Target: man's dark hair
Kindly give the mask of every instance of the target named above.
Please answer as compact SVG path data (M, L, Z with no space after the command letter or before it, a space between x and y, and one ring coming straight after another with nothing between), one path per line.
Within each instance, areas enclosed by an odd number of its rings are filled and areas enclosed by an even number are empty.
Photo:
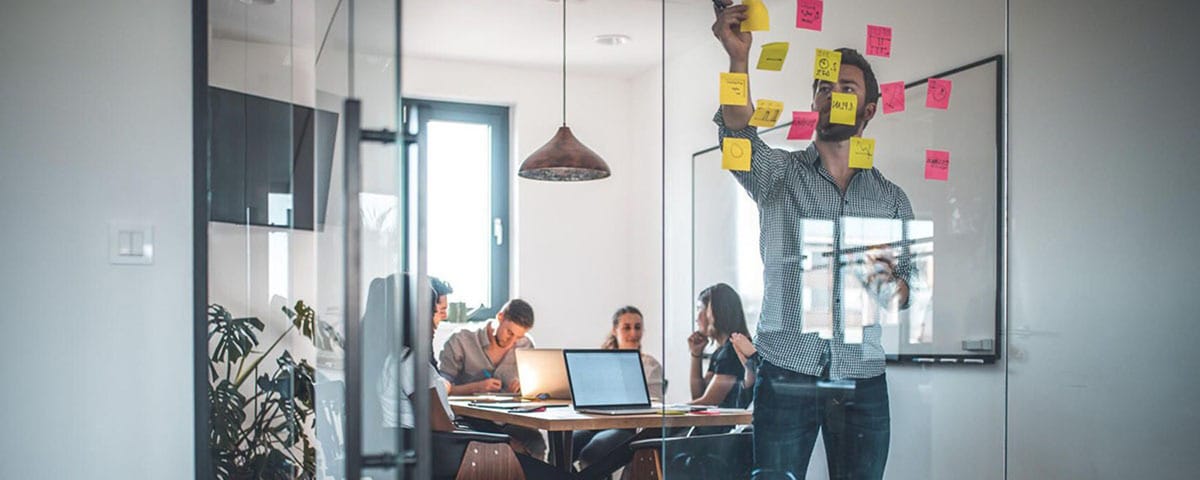
M534 313L530 304L523 300L519 299L512 299L501 308L500 312L504 314L505 320L510 320L527 329L532 329L534 322Z
M854 49L845 47L834 50L842 54L841 63L842 66L851 65L859 68L863 73L865 84L865 103L876 103L880 97L879 85L875 75L868 61L858 52ZM821 81L814 78L812 86L814 93Z
M433 310L436 310L438 302L441 297L453 293L453 288L449 283L434 276L428 276L431 286Z

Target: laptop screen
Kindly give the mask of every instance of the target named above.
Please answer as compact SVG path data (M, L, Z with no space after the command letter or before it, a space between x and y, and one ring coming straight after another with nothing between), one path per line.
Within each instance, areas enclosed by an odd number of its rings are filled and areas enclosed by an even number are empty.
M626 406L649 406L650 402L639 352L632 350L564 350L564 356L574 403L576 408L585 407L590 408Z

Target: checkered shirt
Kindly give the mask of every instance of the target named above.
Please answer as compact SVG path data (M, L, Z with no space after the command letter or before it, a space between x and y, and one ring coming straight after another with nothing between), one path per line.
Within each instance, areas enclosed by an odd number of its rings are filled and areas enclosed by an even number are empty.
M836 266L833 275L833 339L821 339L817 333L802 333L802 306L801 219L831 220L834 226L834 250L840 252L842 236L840 219L844 217L884 218L910 220L914 217L908 197L899 187L885 178L877 169L863 170L853 176L843 197L833 178L821 164L815 144L802 151L790 151L769 147L758 135L756 127L750 126L734 132L726 128L719 109L713 120L717 124L720 136L750 139L752 148L751 170L731 172L758 206L760 227L760 254L764 267L764 298L755 340L756 347L762 359L782 368L813 376L827 375L831 379L863 379L884 374L885 355L881 342L882 329L879 323L864 327L862 344L844 343L841 266ZM902 260L897 266L896 276L907 280L912 273L910 263Z

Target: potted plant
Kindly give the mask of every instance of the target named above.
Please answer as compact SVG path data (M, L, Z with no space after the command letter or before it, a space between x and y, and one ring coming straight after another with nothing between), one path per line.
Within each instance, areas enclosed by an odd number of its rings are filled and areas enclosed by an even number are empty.
M302 301L297 301L293 308L283 307L282 311L291 325L262 352L253 350L259 345L258 336L264 329L264 323L256 317L234 318L222 305L212 304L208 310L210 388L208 394L211 407L209 445L217 479L279 479L314 478L316 469L316 452L309 435L314 425L314 368L303 358L298 363L286 348L275 359L275 367L266 373L260 372L260 366L286 337L300 335L311 343L314 339L315 312ZM254 375L253 386L242 387Z

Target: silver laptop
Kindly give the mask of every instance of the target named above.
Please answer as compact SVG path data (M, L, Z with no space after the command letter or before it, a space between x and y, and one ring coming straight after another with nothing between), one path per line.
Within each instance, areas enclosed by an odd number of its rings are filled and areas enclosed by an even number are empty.
M660 413L658 409L652 408L639 351L633 350L568 350L563 351L572 397L572 403L576 412L609 415L642 414Z
M535 398L556 399L568 400L572 398L564 362L562 349L517 349L516 354L517 368L521 386L522 397Z

